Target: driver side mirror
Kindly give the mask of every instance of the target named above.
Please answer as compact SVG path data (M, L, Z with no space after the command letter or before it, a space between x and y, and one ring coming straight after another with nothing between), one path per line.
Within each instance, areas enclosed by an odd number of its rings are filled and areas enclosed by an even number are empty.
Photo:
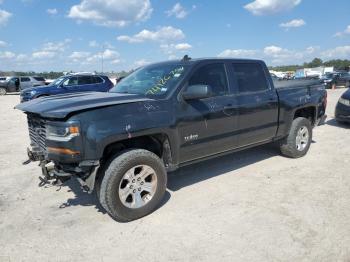
M191 100L207 98L212 96L212 90L210 86L208 85L190 85L192 86L188 86L184 92L182 94L183 99L186 100Z

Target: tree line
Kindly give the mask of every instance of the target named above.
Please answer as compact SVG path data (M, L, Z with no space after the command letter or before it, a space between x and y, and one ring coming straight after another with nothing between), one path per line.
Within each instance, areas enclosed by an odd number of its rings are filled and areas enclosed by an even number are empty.
M323 60L319 58L315 58L310 62L306 62L301 65L291 65L277 66L273 66L269 67L269 69L277 71L295 71L298 69L307 68L311 68L323 66L330 67L334 67L334 70L340 70L349 71L350 69L350 60L346 59L343 60L339 59L335 59L327 61L323 61Z

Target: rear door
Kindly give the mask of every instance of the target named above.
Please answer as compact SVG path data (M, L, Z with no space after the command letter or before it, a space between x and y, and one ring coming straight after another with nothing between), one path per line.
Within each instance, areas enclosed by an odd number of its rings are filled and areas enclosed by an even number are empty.
M20 87L21 89L25 89L33 86L31 81L29 77L20 77Z
M104 92L108 91L108 86L106 82L105 84L105 80L102 77L98 76L92 76L92 81L94 84L94 91Z
M240 147L265 141L272 139L276 134L278 124L279 102L277 93L268 80L266 67L258 62L234 62L231 67L237 90L236 89L239 110L238 115L238 126L239 130L238 143Z
M84 76L79 76L78 79L78 87L79 91L83 92L96 91L96 85L93 81L93 80L92 76L88 75Z

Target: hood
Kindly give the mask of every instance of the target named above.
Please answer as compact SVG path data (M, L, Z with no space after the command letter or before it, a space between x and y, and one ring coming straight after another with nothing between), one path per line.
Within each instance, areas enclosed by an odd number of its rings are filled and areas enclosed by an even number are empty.
M344 93L343 94L341 97L345 99L346 99L350 100L350 88L348 88L348 90Z
M67 117L71 113L88 109L128 103L132 103L142 101L152 101L152 99L147 98L140 95L130 94L113 93L95 92L90 92L88 93L75 93L60 95L39 98L26 102L19 104L15 108L23 111L29 113L39 114L41 116L47 118L59 118L61 119Z
M42 86L29 87L22 90L23 93L30 93L32 91L36 91L38 92L46 90L44 89L49 89L53 87L53 86L44 85Z

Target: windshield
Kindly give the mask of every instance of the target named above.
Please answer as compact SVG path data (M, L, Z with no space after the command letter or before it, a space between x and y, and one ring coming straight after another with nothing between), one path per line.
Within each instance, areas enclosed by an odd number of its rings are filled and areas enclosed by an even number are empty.
M49 84L51 86L55 85L59 85L63 80L64 79L66 78L64 77L60 77L58 78Z
M177 64L162 64L160 65L153 65L144 67L139 69L128 76L115 85L115 87L110 90L110 92L121 93L126 93L139 94L149 96L163 96L169 91L173 90L177 84L181 81L188 66Z

